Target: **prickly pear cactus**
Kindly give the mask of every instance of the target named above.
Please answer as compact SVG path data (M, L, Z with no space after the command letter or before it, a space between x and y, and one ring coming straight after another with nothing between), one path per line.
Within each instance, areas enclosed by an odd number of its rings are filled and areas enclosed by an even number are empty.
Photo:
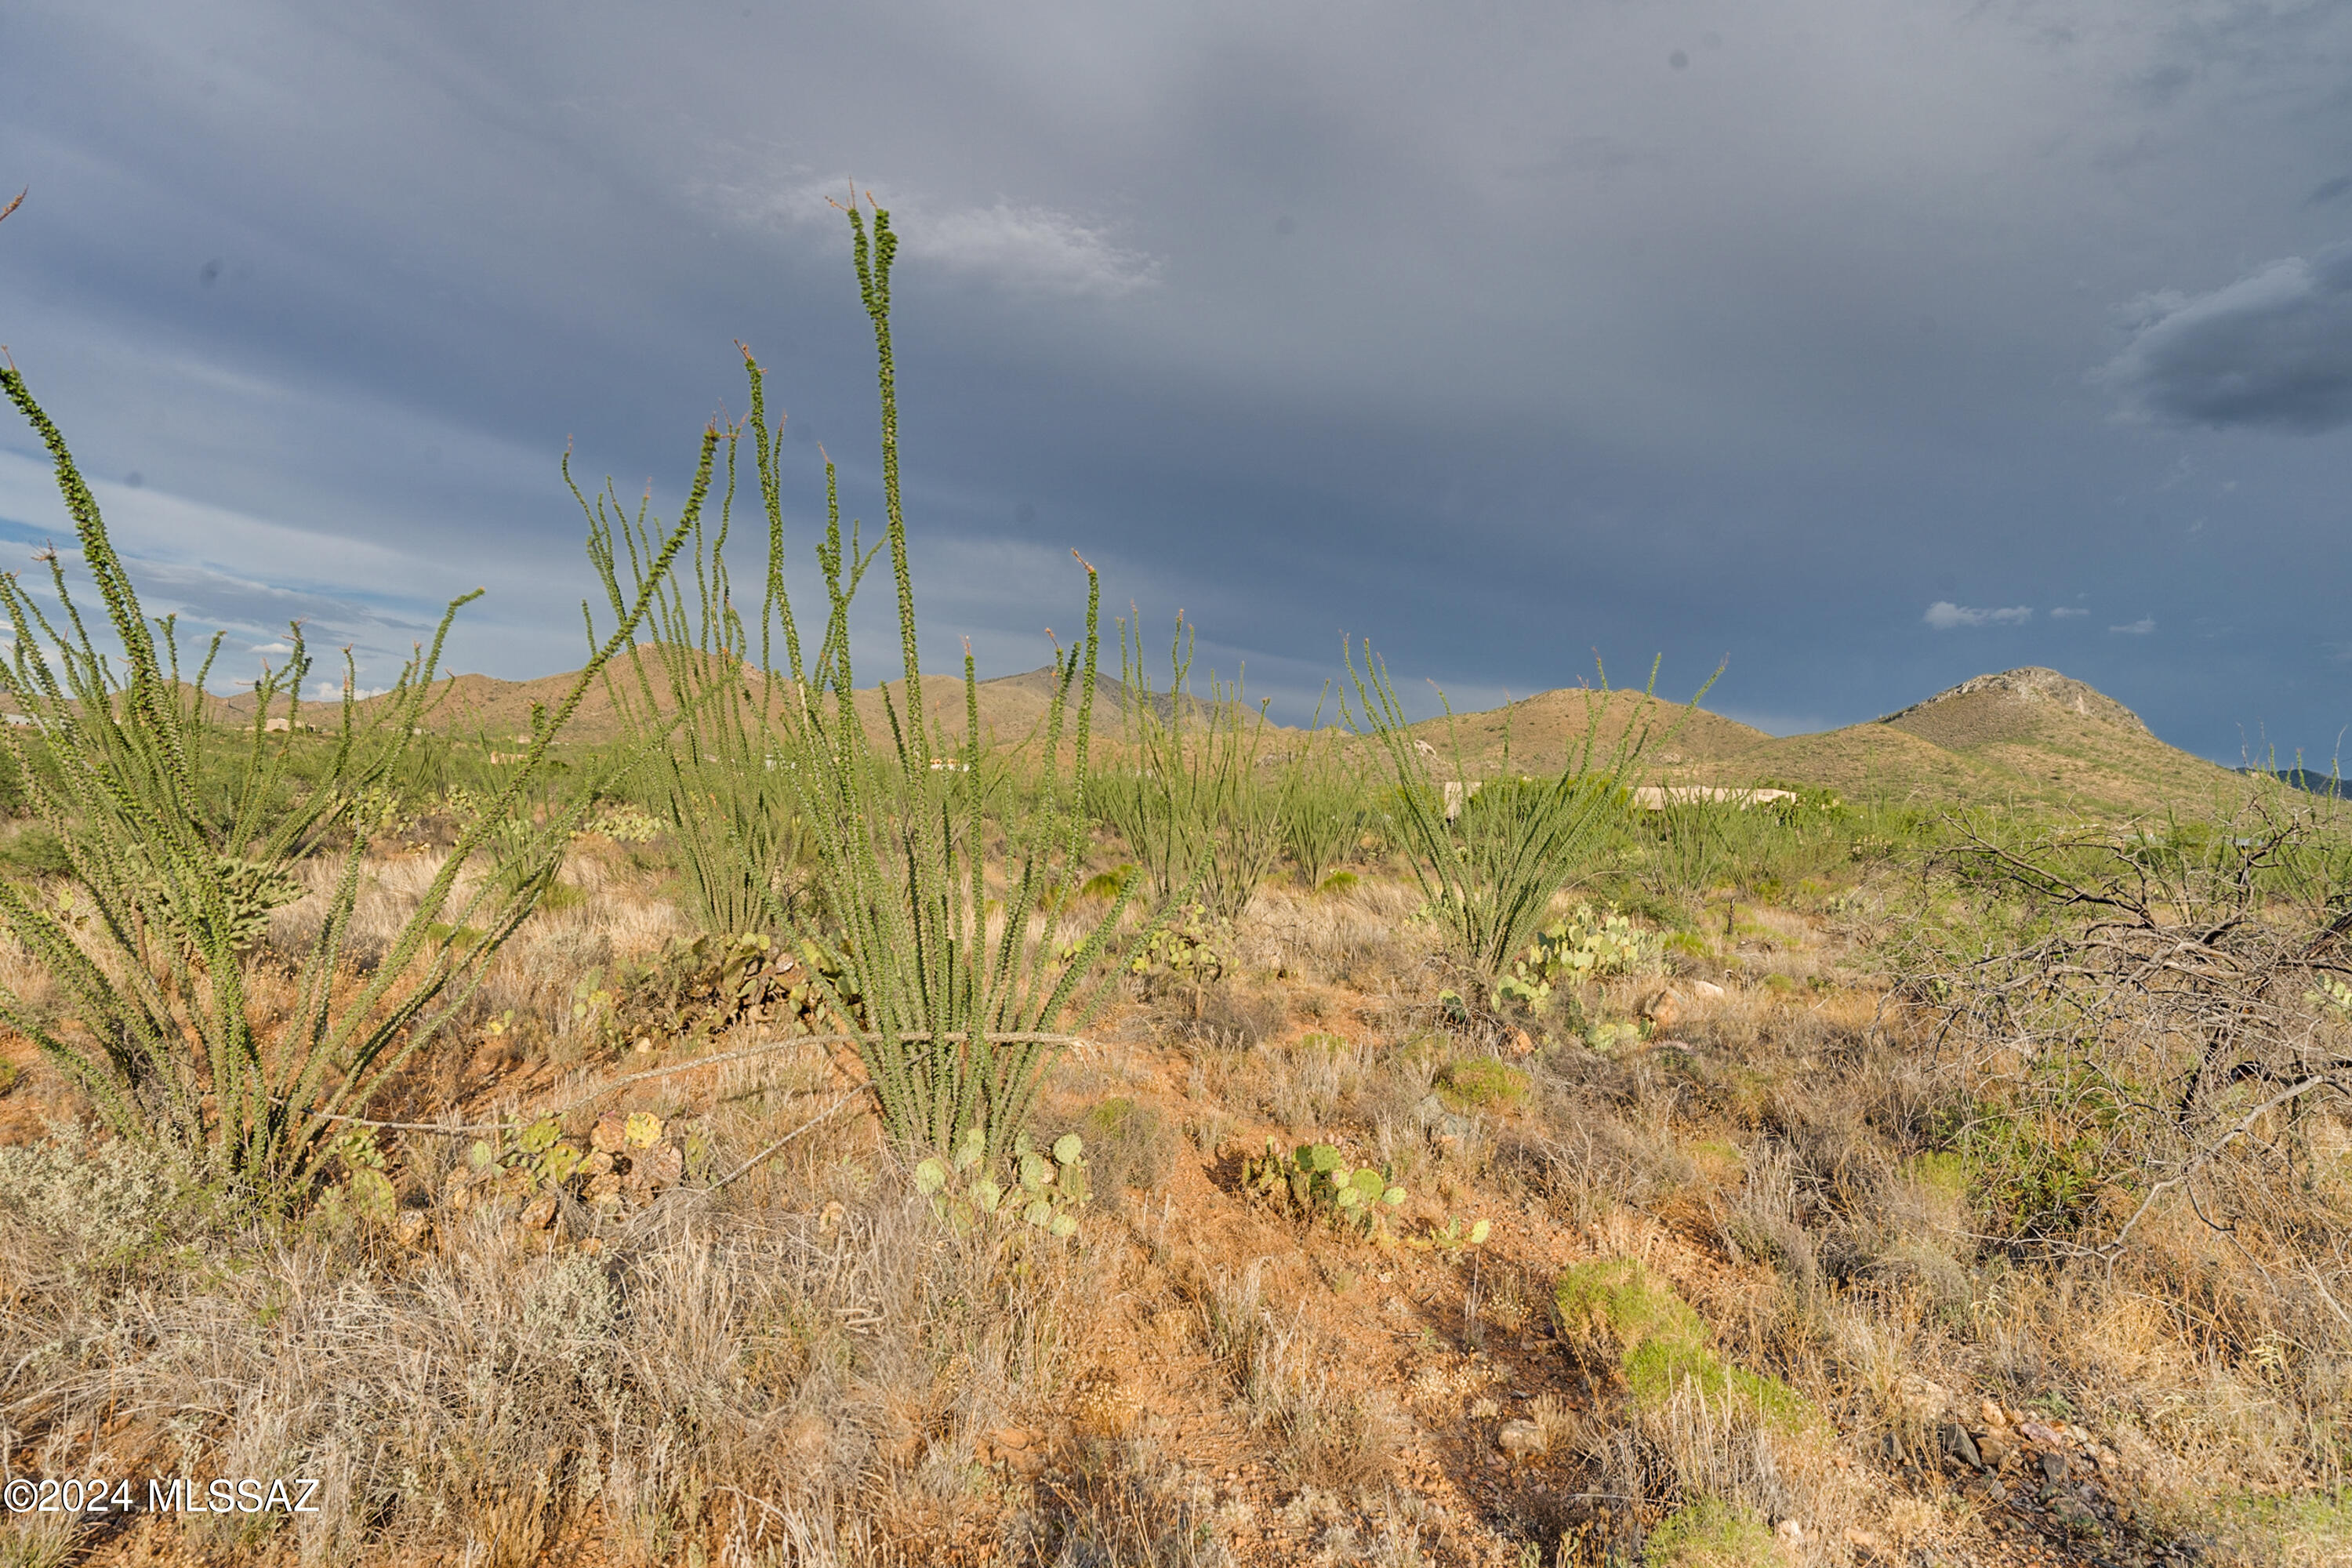
M548 1116L521 1128L504 1139L476 1141L466 1163L451 1173L444 1188L443 1201L456 1210L504 1203L519 1204L524 1224L535 1229L552 1224L565 1196L584 1205L594 1214L615 1214L643 1205L684 1180L689 1164L698 1168L709 1152L700 1131L645 1111L604 1114L583 1140L566 1137L560 1119Z
M1025 1136L1016 1139L1010 1186L996 1180L986 1163L984 1132L977 1127L968 1130L950 1160L930 1156L919 1163L913 1174L918 1191L930 1197L937 1213L961 1235L997 1221L1023 1224L1065 1240L1078 1229L1076 1210L1091 1200L1090 1176L1083 1157L1083 1141L1075 1133L1064 1136L1044 1152L1032 1149Z
M1349 1165L1336 1145L1326 1143L1303 1144L1286 1153L1270 1136L1264 1154L1244 1161L1243 1189L1271 1202L1283 1210L1379 1240L1389 1238L1391 1215L1405 1202L1406 1194L1385 1167Z

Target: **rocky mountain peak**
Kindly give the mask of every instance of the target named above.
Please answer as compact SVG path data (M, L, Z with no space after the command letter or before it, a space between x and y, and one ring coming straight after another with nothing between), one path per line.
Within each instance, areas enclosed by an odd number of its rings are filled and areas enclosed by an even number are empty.
M1888 723L1958 700L1989 693L2021 703L2049 703L2065 710L2147 734L2147 727L2134 711L2090 686L2048 668L2026 667L1977 676L1878 721Z

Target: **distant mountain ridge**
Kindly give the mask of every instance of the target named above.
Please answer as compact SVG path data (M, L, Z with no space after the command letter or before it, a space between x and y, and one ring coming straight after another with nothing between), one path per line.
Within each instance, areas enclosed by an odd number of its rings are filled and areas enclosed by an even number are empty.
M2211 798L2225 786L2245 787L2241 775L2163 742L2132 710L2085 683L2047 668L2029 667L1978 676L1877 720L1819 733L1777 737L1719 714L1626 690L1552 689L1487 710L1440 716L1414 727L1448 768L1457 748L1465 773L1547 773L1574 763L1589 730L1604 756L1632 727L1648 727L1645 774L1652 783L1727 786L1793 785L1948 804L2012 801L2125 814ZM437 680L434 728L500 744L528 733L531 704L558 700L573 677L562 675L519 682L467 674ZM992 744L1016 743L1036 731L1046 713L1055 675L1043 668L978 683L980 725ZM953 738L962 733L966 708L961 678L938 674L922 679L925 710ZM582 742L609 741L621 733L622 713L602 689L584 701L570 734ZM1094 727L1097 738L1115 742L1120 728L1120 684L1098 674ZM858 708L877 740L887 734L880 686L859 690ZM332 705L305 705L309 715L328 721ZM1165 716L1169 700L1158 693L1152 705Z
M1507 739L1511 771L1539 772L1565 766L1581 746L1589 724L1604 752L1631 724L1650 727L1649 775L1654 782L1738 787L1774 784L1827 788L1850 795L1890 794L1929 803L2029 802L2107 812L2136 813L2176 802L2207 799L2233 780L2229 770L2164 743L2132 710L2085 683L2043 667L2027 667L1973 678L1876 721L1819 733L1776 737L1719 715L1626 691L1601 693L1570 689L1525 699L1488 711L1425 721L1420 732L1441 751L1458 742L1467 768L1501 768Z

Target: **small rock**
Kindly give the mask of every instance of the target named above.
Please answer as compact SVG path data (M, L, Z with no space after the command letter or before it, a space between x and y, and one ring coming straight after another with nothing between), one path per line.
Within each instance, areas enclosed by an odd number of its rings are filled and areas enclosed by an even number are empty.
M1795 1518L1783 1518L1774 1525L1774 1533L1783 1542L1792 1545L1801 1542L1804 1533L1802 1524Z
M1983 1424L1988 1428L2003 1428L2011 1424L2006 1414L1997 1403L1990 1399L1980 1400L1979 1412Z
M1642 1016L1646 1017L1661 1028L1670 1028L1683 1016L1684 998L1675 991L1670 988L1656 993L1643 1003L1640 1011Z
M2070 1468L2066 1455L2056 1451L2044 1451L2039 1455L2040 1468L2044 1479L2053 1486L2063 1485L2068 1478Z
M1895 1392L1895 1402L1913 1418L1923 1421L1943 1415L1949 1408L1951 1397L1948 1390L1935 1381L1915 1373L1904 1373L1899 1377Z
M519 1217L521 1224L528 1229L544 1229L553 1223L557 1210L557 1198L552 1193L542 1193L523 1208Z
M1007 1450L1021 1450L1028 1447L1031 1440L1029 1435L1025 1430L1015 1427L1007 1427L995 1430L992 1436L997 1446Z
M1998 1426L1991 1426L1975 1436L1975 1443L1984 1466L1995 1469L2005 1468L2015 1459L2017 1449L2014 1438L2005 1430Z
M617 1112L607 1112L597 1121L590 1134L591 1146L597 1153L609 1156L623 1150L625 1141L625 1121ZM611 1161L607 1159L604 1169L611 1169Z
M1514 1420L1502 1423L1496 1433L1496 1446L1512 1462L1523 1462L1546 1451L1547 1444L1542 1427L1532 1422Z
M657 1188L676 1185L683 1175L683 1152L675 1143L660 1143L635 1158L636 1173L640 1174L647 1185Z
M1947 1422L1937 1429L1937 1438L1943 1452L1972 1469L1983 1469L1984 1462L1970 1434L1956 1423Z
M1685 982L1691 993L1699 999L1709 1001L1721 1000L1727 994L1721 985L1704 980L1693 980Z

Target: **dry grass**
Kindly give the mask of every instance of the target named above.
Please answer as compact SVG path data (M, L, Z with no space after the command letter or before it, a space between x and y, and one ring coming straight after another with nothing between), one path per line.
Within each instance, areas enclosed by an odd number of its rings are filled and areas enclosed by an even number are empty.
M968 1485L974 1437L1055 1396L1060 1347L1099 1281L1086 1250L945 1237L926 1207L870 1179L871 1149L853 1144L813 1152L808 1163L681 1215L634 1244L592 1256L487 1213L436 1224L420 1246L402 1249L381 1232L277 1237L238 1233L123 1265L103 1295L74 1279L53 1235L0 1216L5 1272L18 1286L0 1327L13 1365L10 1429L56 1474L144 1469L323 1477L322 1512L283 1542L301 1562L346 1562L387 1541L481 1561L527 1562L558 1541L599 1531L619 1562L671 1563L688 1541L752 1557L796 1539L853 1560L886 1561L985 1505ZM107 1435L124 1389L166 1419L128 1439ZM193 1542L216 1550L249 1543L231 1521L207 1521ZM790 1203L839 1192L830 1211Z
M2181 1205L2150 1215L2116 1262L1987 1243L1984 1193L1921 1153L1986 1087L1930 1059L1840 931L1783 910L1749 910L1674 963L1726 991L1603 1056L1560 1038L1517 1056L1500 1034L1444 1028L1430 942L1402 883L1374 877L1342 893L1265 892L1238 927L1227 976L1196 994L1131 1003L1059 1068L1045 1119L1087 1133L1110 1187L1074 1245L960 1236L940 1223L856 1116L837 1117L727 1190L625 1223L569 1217L546 1233L438 1202L456 1148L423 1136L392 1151L410 1226L350 1221L267 1232L227 1226L169 1180L74 1152L0 1152L0 1188L47 1194L0 1210L0 1441L12 1471L319 1475L325 1511L276 1531L223 1520L142 1525L142 1541L217 1561L713 1563L1601 1563L1704 1500L1797 1534L1774 1551L1801 1563L2023 1562L2021 1471L2001 1504L1943 1461L1944 1427L2032 1419L2081 1430L2102 1492L2130 1504L2109 1561L2197 1535L2208 1561L2328 1561L2352 1341L2294 1226L2313 1194L2283 1192L2224 1236ZM629 1068L570 1010L583 973L655 953L678 930L647 870L590 847L563 873L584 896L536 917L498 962L460 1036L406 1088L418 1106L527 1109ZM1816 1418L1792 1427L1691 1385L1645 1404L1555 1332L1550 1280L1569 1262L1636 1257L1701 1314L1724 1363L1786 1384ZM1475 1253L1380 1251L1246 1203L1233 1189L1236 1154L1266 1138L1328 1138L1399 1173L1406 1235L1466 1215L1496 1225ZM772 1142L843 1090L832 1057L784 1052L653 1082L621 1102L696 1121L721 1168ZM1458 1106L1433 1094L1448 1065L1499 1053L1529 1075L1527 1096ZM365 918L389 931L431 864L420 855L378 866ZM37 1520L0 1545L0 1563L63 1562L76 1542ZM1585 1020L1632 1018L1661 976L1588 990ZM2315 1123L2304 1169L2332 1182L2352 1139ZM1541 1434L1535 1454L1506 1461L1497 1439L1515 1419ZM1515 1021L1541 1040L1559 1015Z

